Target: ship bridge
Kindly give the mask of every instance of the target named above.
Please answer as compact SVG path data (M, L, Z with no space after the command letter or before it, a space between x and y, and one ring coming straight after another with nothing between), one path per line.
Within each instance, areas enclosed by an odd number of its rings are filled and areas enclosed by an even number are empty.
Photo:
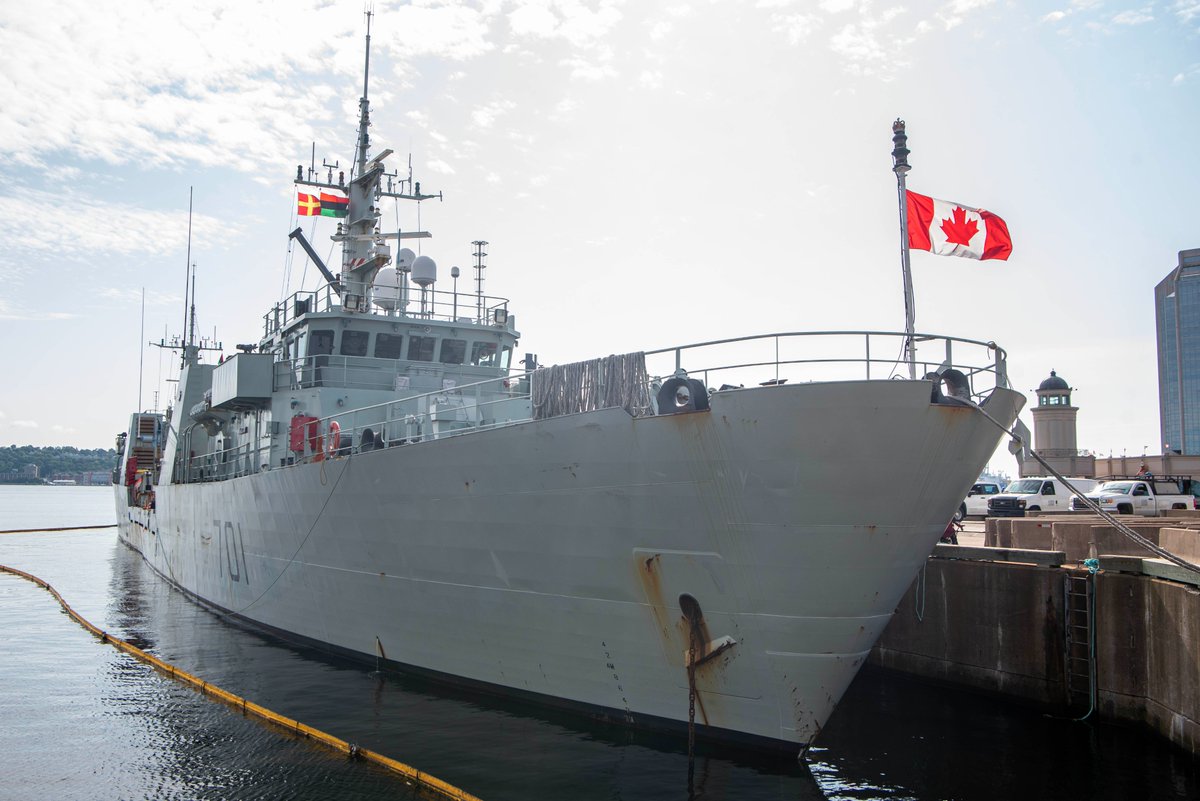
M395 391L440 389L448 378L459 383L489 379L508 372L519 336L506 299L427 290L410 304L377 290L373 298L381 310L367 314L347 312L338 302L339 298L329 287L314 292L296 292L264 316L264 336L259 349L275 353L273 391L335 386L355 389Z

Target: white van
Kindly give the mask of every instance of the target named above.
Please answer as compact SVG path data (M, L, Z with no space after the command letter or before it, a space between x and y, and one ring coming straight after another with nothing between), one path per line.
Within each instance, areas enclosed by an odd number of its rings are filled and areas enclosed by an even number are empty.
M1029 513L1069 511L1071 498L1073 494L1067 486L1057 479L1046 477L1032 477L1016 480L1007 486L1005 492L991 497L988 502L988 515L995 517L1020 517ZM1069 478L1069 482L1078 492L1087 493L1096 488L1097 482L1091 479L1077 478Z

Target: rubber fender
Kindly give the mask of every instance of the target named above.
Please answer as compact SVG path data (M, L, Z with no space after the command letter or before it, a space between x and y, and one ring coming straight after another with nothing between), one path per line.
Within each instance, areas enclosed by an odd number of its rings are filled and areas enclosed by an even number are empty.
M939 374L935 372L931 372L924 375L923 380L932 381L931 403L937 404L944 402L944 397L941 391L941 378Z
M946 394L952 397L968 401L971 399L971 392L969 382L965 374L953 368L949 368L941 372L940 376L941 382L945 384Z
M367 427L362 431L360 441L360 452L370 451L376 448L376 441L375 436L371 428Z
M698 394L692 382L698 385L701 391L699 395L703 398L704 408L707 408L707 397L701 382L679 376L675 376L664 381L656 396L658 411L658 415L697 411ZM688 397L685 403L679 403L679 393L681 389L685 390Z
M687 381L691 394L691 401L696 411L703 411L709 409L709 398L707 390L703 382L698 379L690 378Z

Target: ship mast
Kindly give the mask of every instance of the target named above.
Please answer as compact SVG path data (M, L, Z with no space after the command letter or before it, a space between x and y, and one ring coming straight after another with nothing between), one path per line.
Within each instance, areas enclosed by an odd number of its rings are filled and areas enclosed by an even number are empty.
M413 182L411 172L406 179L385 169L384 160L394 152L386 148L374 156L370 156L370 134L369 79L372 12L368 11L365 41L364 73L356 147L350 181L346 182L344 173L339 171L334 184L334 171L338 165L324 161L322 167L327 169L327 181L321 181L314 162L305 176L303 167L298 165L295 183L299 186L333 190L348 197L346 219L338 224L337 230L331 239L342 244L342 271L336 279L321 261L299 227L289 235L300 243L338 294L344 311L354 313L370 312L372 284L378 271L393 261L388 240L427 238L431 235L424 231L380 232L379 221L382 215L378 202L383 198L418 202L432 198L442 199L442 194L422 194L419 182Z
M149 342L150 345L164 349L181 351L180 369L199 363L200 351L220 351L223 345L214 338L210 340L202 337L197 344L195 333L196 312L195 293L195 265L191 259L193 202L193 187L189 187L189 206L187 248L187 262L185 266L185 285L183 334L174 336L169 342L165 336L158 342Z
M367 25L365 40L365 55L363 89L360 101L360 114L356 160L356 172L358 176L362 176L366 173L367 157L369 146L369 103L368 94L371 34L370 29L372 11L366 11Z

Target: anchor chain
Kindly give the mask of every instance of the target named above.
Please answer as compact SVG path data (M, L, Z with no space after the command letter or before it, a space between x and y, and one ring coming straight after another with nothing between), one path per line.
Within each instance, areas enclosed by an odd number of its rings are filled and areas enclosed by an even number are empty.
M688 723L688 751L690 759L694 749L695 731L695 701L696 695L695 672L695 650L694 645L689 650L689 656L688 679L689 686Z
M694 758L695 736L695 711L696 689L695 675L696 663L696 630L695 621L689 618L689 644L687 673L689 690L688 697L688 769L687 773L688 799L694 798Z

